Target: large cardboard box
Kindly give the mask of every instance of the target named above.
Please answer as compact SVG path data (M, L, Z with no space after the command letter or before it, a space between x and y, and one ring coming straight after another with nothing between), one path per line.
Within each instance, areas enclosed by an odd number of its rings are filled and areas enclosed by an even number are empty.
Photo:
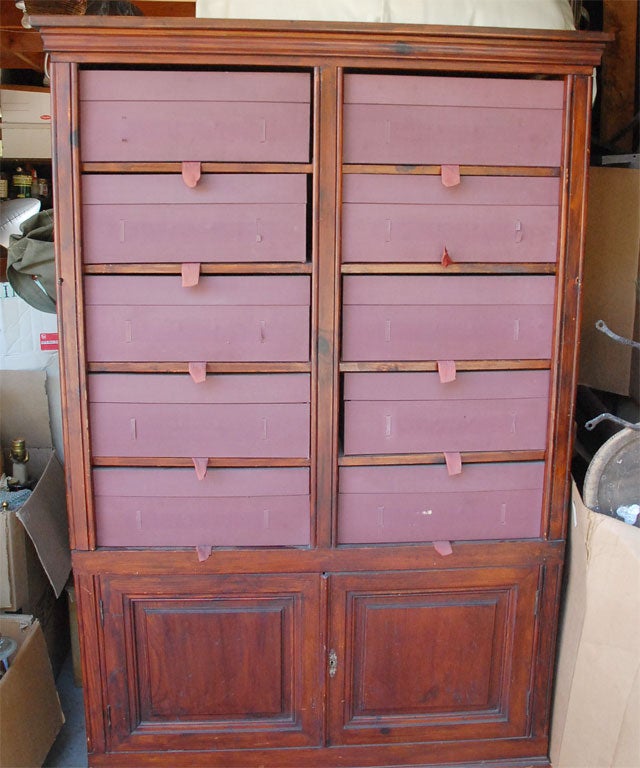
M35 606L50 583L57 599L61 594L70 573L70 557L66 513L64 471L55 453L51 453L45 469L29 499L17 510L0 510L0 609L7 611L21 610L26 613L33 613Z
M640 764L640 529L586 508L574 483L572 498L572 518L569 535L568 576L561 620L551 737L551 759L553 768L638 768Z
M7 452L12 438L25 437L30 456L28 465L30 476L38 480L36 487L26 503L17 510L0 511L0 610L37 613L36 608L50 582L56 598L61 596L71 569L65 494L65 484L63 468L53 449L46 389L46 374L42 371L0 371L0 443L5 456L6 471L11 472Z
M17 652L10 659L9 669L0 680L0 768L31 768L42 765L54 741L64 722L64 718L57 692L43 634L39 622L31 616L13 616L0 614L0 634L13 638L18 644Z
M0 443L7 459L11 439L20 436L25 437L30 454L29 473L39 481L29 499L18 509L0 510L0 610L32 614L38 618L45 638L55 673L59 671L69 649L69 630L67 600L62 594L71 569L66 508L64 471L53 449L46 386L45 371L0 371ZM5 461L6 470L10 472L11 464Z

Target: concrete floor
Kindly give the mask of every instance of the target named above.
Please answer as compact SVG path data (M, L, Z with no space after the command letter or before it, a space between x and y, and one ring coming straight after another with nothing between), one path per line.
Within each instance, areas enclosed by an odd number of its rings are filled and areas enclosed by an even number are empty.
M73 678L73 668L71 654L65 661L56 681L56 684L65 718L65 722L44 763L44 768L84 768L88 766L83 698L83 688L75 686Z

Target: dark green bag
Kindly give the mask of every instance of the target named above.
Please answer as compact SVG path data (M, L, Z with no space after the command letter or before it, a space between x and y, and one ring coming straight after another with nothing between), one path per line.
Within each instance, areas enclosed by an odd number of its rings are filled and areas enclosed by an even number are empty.
M8 252L7 271L7 278L14 291L29 304L40 311L51 313L56 313L56 289L54 251L53 210L46 210L38 213L23 222L20 226L23 236L11 235Z

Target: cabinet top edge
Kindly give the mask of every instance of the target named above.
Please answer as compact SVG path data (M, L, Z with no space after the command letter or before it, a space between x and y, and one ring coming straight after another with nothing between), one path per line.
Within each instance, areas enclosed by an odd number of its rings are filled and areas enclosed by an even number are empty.
M280 31L288 31L368 34L372 35L405 34L444 36L515 38L576 40L606 42L614 39L614 34L603 32L588 32L571 30L449 25L428 25L409 23L391 23L332 21L311 21L252 19L131 16L75 15L50 14L30 16L30 22L34 28L66 27L70 29L90 28L94 30L155 29L167 31L196 30L207 30Z
M189 55L224 54L232 56L258 54L301 56L310 59L342 59L347 67L350 59L395 57L400 61L485 57L497 63L536 61L543 68L562 65L569 72L581 67L599 65L604 48L614 37L610 33L552 30L399 24L265 20L41 15L29 17L32 26L40 31L46 51L59 54L89 54L92 61L108 60L113 51L140 51L140 41L144 40L143 50L148 54L185 53L185 43Z

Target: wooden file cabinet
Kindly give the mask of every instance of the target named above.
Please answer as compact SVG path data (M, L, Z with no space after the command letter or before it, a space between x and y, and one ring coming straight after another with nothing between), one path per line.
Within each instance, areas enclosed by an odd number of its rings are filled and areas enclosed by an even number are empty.
M568 489L592 72L605 40L598 35L398 26L36 18L51 54L55 112L56 226L70 525L81 632L91 764L295 768L304 766L547 765L548 721Z

